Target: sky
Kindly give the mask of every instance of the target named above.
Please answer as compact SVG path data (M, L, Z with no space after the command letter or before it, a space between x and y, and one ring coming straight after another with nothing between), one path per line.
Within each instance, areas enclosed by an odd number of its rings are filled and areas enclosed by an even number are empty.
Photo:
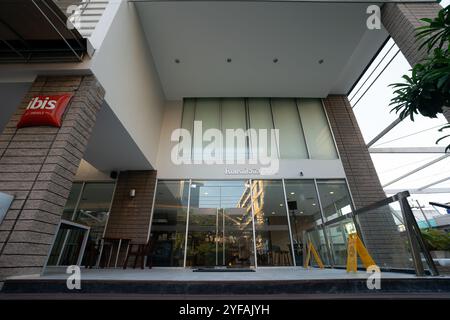
M349 97L364 138L367 143L397 118L395 112L389 112L392 108L389 104L394 91L388 85L392 83L401 82L402 75L408 74L411 67L401 52L396 55L398 48L391 38L350 94ZM372 146L375 147L430 147L445 146L450 143L450 139L442 141L438 146L434 142L445 134L437 130L447 122L441 114L437 119L432 119L418 116L413 123L410 119L405 119L381 139ZM442 156L442 154L429 154L371 154L373 161L382 184L385 185L404 174ZM422 170L385 187L385 191L389 194L389 189L416 189L444 178L450 177L450 157L428 166ZM450 202L450 194L441 194L412 195L411 199L418 200L420 204L429 207L428 202L432 201L443 203ZM366 90L393 56L395 58L367 92L363 95ZM433 188L450 188L450 179L432 187ZM442 6L450 5L450 0L441 1ZM380 65L374 69L386 53L386 57ZM372 75L370 74L375 69Z

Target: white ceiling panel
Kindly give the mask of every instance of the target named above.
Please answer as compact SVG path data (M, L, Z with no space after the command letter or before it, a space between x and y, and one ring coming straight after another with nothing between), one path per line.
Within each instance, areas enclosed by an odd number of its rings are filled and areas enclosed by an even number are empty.
M153 2L135 2L167 100L185 97L271 96L276 97L324 97L331 93L346 93L361 74L387 37L386 30L368 30L366 25L367 13L367 4L357 3L303 3L281 2L195 2L187 1Z

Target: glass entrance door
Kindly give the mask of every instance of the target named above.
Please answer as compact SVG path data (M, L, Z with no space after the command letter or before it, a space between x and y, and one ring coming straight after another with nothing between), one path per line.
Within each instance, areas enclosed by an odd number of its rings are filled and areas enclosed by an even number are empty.
M192 181L190 193L190 204L186 262L186 266L199 267L247 267L254 266L252 213L251 209L250 186L247 181Z
M223 265L230 267L249 267L254 265L253 240L253 227L251 219L251 212L247 212L247 208L226 208L221 210L221 214L223 219L222 240L223 244Z
M88 238L90 233L90 229L89 227L66 220L62 220L53 246L46 266L58 266L79 265L81 264Z

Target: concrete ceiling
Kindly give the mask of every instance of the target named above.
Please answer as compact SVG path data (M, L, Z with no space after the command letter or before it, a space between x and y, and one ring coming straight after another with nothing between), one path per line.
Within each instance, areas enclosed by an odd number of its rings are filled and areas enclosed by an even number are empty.
M148 170L153 168L128 132L106 102L105 102L98 113L96 122L86 150L84 158L97 169L102 171L125 170Z
M229 2L195 2L185 1L155 2L151 1L135 3L167 99L180 99L184 97L243 96L324 97L331 93L346 94L389 35L385 30L368 30L366 26L367 4L355 3ZM231 63L226 62L228 58L232 59ZM319 65L319 60L325 61Z

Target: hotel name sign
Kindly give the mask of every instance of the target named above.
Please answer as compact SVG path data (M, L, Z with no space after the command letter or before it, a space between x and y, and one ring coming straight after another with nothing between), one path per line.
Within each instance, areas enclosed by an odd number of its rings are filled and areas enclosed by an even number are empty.
M17 125L17 128L40 126L44 126L61 127L63 114L73 95L72 93L64 93L66 94L50 95L41 95L33 96L29 102Z
M228 176L261 176L261 169L259 168L225 168L224 170L224 174ZM303 171L299 171L299 172L298 176L303 177L304 175Z

